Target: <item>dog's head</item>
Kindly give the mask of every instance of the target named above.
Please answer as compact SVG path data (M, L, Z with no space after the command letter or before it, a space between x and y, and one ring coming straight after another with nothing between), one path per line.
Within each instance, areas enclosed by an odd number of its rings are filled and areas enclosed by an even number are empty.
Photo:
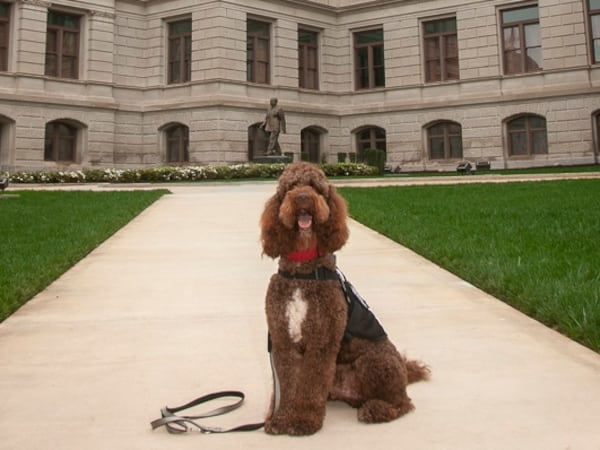
M337 192L334 186L328 182L322 170L315 165L303 162L288 165L280 177L276 193L267 202L261 218L261 237L263 253L273 258L290 255L294 252L316 249L320 255L328 254L340 249L348 239L348 230L346 221L347 209L345 201Z

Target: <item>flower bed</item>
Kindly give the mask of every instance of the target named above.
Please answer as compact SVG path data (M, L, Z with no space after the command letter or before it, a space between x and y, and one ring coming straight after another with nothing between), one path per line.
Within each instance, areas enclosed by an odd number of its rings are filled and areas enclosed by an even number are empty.
M71 171L19 171L5 174L9 179L11 183L33 183L37 184L52 183L98 183L103 182L118 183L150 182L154 183L167 182L192 181L228 179L243 179L278 178L286 164L238 164L226 166L182 166L178 167L168 166L150 168L130 169L90 169ZM353 163L341 163L339 164L322 164L321 167L327 176L343 177L348 176L372 176L377 175L378 171L376 167Z

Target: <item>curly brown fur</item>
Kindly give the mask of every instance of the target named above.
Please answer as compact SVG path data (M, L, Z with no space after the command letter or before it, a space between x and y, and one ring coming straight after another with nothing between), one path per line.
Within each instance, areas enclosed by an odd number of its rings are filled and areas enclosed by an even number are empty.
M323 172L315 166L309 163L297 163L288 166L280 178L276 193L268 200L261 218L261 237L263 248L263 253L273 258L281 256L286 256L297 247L298 230L295 224L295 218L291 208L292 198L297 197L300 191L306 192L312 191L311 195L319 197L318 203L312 206L315 212L319 214L312 228L312 233L317 241L317 246L323 254L332 253L341 248L348 239L348 230L346 222L347 210L345 201L337 192L334 186L329 184ZM330 211L326 213L316 209L325 205ZM286 210L289 216L286 223L280 219L285 218ZM286 209L282 210L282 205L289 205Z
M290 278L290 275L312 273L319 267L336 270L334 252L340 249L348 240L347 213L346 203L317 166L304 162L289 165L280 177L276 192L266 203L261 219L261 240L264 254L279 259L279 270L288 275L274 274L270 281L266 297L266 313L275 373L280 385L280 394L277 399L274 393L265 425L266 432L273 434L306 435L317 432L323 424L327 399L341 400L357 408L359 420L367 423L392 421L414 408L406 392L407 383L429 378L429 369L420 363L405 359L387 338L376 342L355 338L349 341L343 340L347 319L347 303L339 281Z

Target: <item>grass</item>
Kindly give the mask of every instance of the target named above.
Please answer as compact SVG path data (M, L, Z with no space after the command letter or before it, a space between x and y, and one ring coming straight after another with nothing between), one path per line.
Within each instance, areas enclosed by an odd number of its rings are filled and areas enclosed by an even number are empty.
M0 194L0 252L2 267L0 274L0 322L48 285L147 207L168 191L164 190L148 191L106 192L74 191L24 191L8 194Z
M434 171L426 171L404 172L397 174L386 174L385 177L414 177L461 176L465 176L510 175L545 174L574 173L600 172L600 164L595 165L560 166L552 166L532 168L512 169L498 169L473 171L472 175L466 175L453 171L446 171L442 172Z
M348 201L350 213L357 220L404 245L534 318L600 353L600 179L585 180L516 183L364 188L338 188Z

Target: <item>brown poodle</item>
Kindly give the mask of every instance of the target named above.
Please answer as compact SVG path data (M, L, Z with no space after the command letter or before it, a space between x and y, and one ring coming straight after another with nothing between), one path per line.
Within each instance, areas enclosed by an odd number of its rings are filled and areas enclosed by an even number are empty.
M309 163L295 163L288 166L280 177L276 193L267 201L261 219L261 238L264 254L279 259L279 271L271 277L266 297L266 310L274 377L274 392L265 426L266 432L272 434L307 435L317 432L323 424L327 399L341 400L358 409L358 420L367 423L387 422L397 418L415 408L405 390L408 383L429 378L429 369L420 363L408 360L398 352L382 330L374 338L364 339L360 333L348 333L349 306L337 272L333 253L344 245L348 238L346 203L318 167Z

